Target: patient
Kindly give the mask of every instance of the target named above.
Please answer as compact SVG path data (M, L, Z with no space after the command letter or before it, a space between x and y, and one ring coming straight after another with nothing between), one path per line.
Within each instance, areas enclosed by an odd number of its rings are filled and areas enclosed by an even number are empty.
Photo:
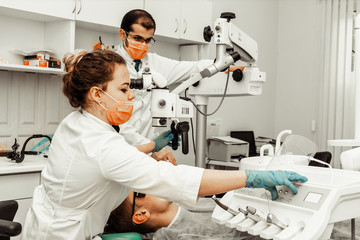
M191 212L165 200L146 194L130 192L128 196L119 207L114 210L111 214L105 232L109 233L132 232L138 232L144 234L154 232L153 239L163 240L167 239L170 240L177 239L188 240L195 239L199 240L204 239L217 240L224 239L242 239L253 240L262 238L249 235L216 223L212 222L209 214ZM134 199L136 204L133 205Z

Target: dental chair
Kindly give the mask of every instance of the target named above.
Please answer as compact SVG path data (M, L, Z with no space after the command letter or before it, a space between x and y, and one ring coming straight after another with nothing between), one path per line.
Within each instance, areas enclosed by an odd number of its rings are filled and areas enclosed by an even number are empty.
M14 200L10 200L6 201L0 201L0 240L10 240L10 237L16 236L20 234L22 230L22 227L20 223L16 222L13 221L15 215L18 208L18 203Z

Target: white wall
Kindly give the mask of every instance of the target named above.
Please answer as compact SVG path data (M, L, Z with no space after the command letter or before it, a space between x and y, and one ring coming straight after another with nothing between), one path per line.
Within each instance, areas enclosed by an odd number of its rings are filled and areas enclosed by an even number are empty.
M254 130L256 136L266 136L275 138L278 133L285 129L291 129L295 133L315 140L317 132L311 131L312 120L316 120L318 85L321 70L319 60L321 51L320 32L321 17L320 1L308 0L241 0L237 1L231 0L213 0L213 18L219 17L221 12L230 11L237 15L233 22L259 43L259 56L258 65L261 71L266 71L267 77L262 96L254 97L239 97L226 99L224 105L214 117L222 118L222 134L227 134L232 130L245 130L250 129ZM211 105L215 106L219 102L219 98L211 100Z
M214 118L222 118L221 133L226 135L233 130L254 130L255 136L262 136L275 137L277 133L274 128L275 124L275 119L274 117L275 107L277 69L278 13L278 0L213 0L213 20L219 17L222 12L235 12L236 18L231 21L251 37L258 43L259 53L258 65L261 71L266 72L267 77L266 82L263 87L263 94L260 96L234 97L225 99L223 105L218 112L213 117L209 117L208 121ZM209 103L208 112L214 110L221 98L212 98ZM237 65L242 65L238 62Z
M278 50L277 67L276 92L275 131L278 132L284 129L292 129L294 134L302 135L315 141L317 130L312 131L311 127L313 119L317 123L318 99L321 67L319 60L321 56L321 32L319 29L321 26L321 17L320 1L308 0L288 0L284 1L280 0L279 5L278 28L278 39L277 46Z

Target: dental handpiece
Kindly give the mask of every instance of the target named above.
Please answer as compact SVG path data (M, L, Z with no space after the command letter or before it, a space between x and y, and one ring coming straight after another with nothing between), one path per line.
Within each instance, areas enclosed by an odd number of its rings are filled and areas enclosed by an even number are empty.
M216 197L217 196L213 195L212 198L218 206L222 207L221 208L235 216L239 214L240 212L227 206L219 201Z
M283 229L287 228L289 226L285 224L281 221L273 214L269 213L267 216L266 222L267 221L269 223L271 223Z
M266 222L267 222L267 220L263 218L263 217L256 213L256 209L254 207L248 206L246 207L248 214L249 215L245 216L257 222L261 221Z

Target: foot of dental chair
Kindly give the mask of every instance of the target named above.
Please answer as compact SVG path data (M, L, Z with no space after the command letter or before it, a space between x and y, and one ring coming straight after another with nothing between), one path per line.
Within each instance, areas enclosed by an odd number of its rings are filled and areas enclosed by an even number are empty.
M128 232L130 233L121 233L109 234L105 234L101 236L102 240L142 240L141 234L133 232Z

